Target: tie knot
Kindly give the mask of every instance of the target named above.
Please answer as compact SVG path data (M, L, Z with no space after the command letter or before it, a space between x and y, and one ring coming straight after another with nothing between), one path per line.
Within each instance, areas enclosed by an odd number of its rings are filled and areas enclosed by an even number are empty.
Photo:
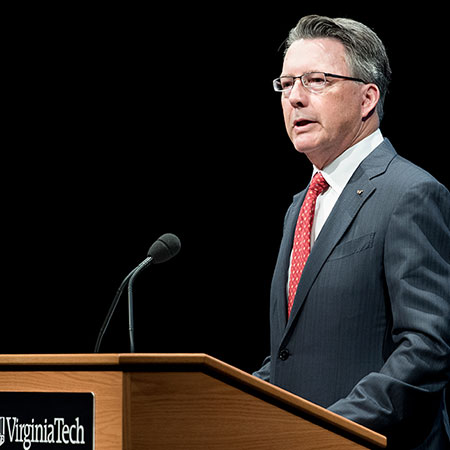
M329 186L329 185L320 172L317 172L314 176L310 184L310 188L308 189L312 190L319 195L323 192L326 191Z

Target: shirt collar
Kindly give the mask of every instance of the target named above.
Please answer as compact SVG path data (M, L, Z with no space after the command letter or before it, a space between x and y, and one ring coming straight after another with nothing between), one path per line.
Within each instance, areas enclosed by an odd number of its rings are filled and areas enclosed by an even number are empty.
M376 131L353 146L348 149L326 167L320 171L332 190L336 191L338 195L340 195L353 174L362 161L384 140L381 132L378 128ZM313 164L313 175L319 171Z

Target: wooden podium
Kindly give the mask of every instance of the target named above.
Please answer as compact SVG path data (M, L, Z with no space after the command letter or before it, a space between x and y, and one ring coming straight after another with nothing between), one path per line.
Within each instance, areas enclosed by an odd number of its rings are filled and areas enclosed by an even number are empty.
M41 393L93 393L95 407L95 450L148 450L159 449L206 450L341 449L381 448L387 446L385 437L205 354L75 354L71 355L0 355L0 392Z

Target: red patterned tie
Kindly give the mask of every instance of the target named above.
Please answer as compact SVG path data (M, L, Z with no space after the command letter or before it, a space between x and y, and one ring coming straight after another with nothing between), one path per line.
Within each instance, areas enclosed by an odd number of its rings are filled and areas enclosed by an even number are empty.
M299 281L305 264L310 252L310 242L311 230L313 222L316 202L317 197L329 187L322 174L318 171L314 176L311 182L299 214L295 232L292 254L289 283L288 302L288 316L289 316L293 305Z

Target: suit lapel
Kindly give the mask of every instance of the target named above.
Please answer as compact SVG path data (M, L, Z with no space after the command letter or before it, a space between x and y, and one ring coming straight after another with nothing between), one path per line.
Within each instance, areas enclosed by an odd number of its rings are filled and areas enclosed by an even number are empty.
M286 337L302 306L312 285L319 274L322 267L328 257L354 219L361 207L370 197L376 189L371 180L385 171L389 163L395 155L395 151L386 139L372 154L367 157L353 175L340 196L322 229L313 247L303 271L292 310L283 336ZM291 241L294 237L292 232Z

